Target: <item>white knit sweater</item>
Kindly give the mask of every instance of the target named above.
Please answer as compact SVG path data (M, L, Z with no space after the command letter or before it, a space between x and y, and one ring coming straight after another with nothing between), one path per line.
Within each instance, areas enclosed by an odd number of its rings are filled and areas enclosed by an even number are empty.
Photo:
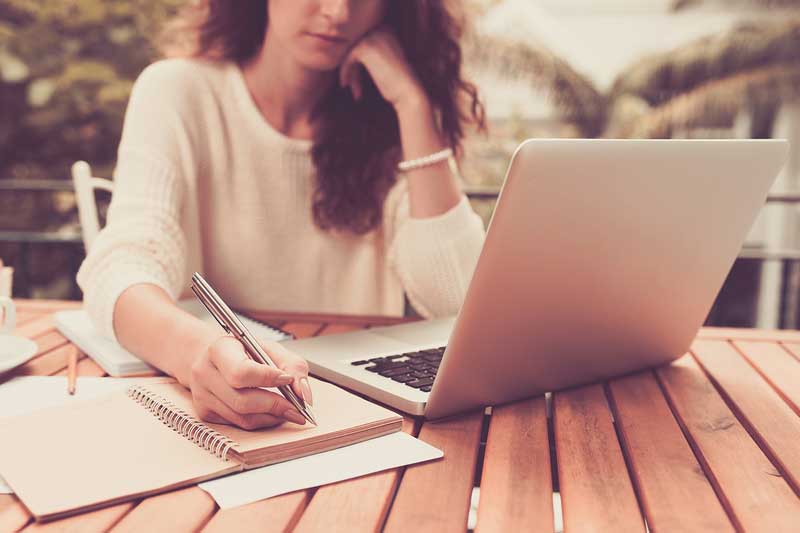
M320 230L314 225L310 209L314 176L310 141L286 138L263 119L250 95L239 67L235 64L172 59L158 62L145 69L135 84L128 107L114 176L115 188L106 225L93 244L77 275L87 309L102 333L114 339L113 312L118 296L133 284L150 283L161 287L174 298L187 294L191 272L199 270L234 308L402 316L405 292L414 308L425 317L454 314L461 305L484 239L483 224L464 197L457 206L437 217L410 218L406 185L401 178L386 197L382 227L362 236Z

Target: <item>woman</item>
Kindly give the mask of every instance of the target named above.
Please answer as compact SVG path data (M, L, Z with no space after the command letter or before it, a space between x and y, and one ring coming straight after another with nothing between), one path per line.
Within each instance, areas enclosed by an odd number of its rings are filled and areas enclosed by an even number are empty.
M471 209L449 164L447 148L458 149L467 122L483 127L482 109L473 86L462 80L458 23L440 0L204 0L190 5L170 32L184 57L155 62L142 73L133 89L126 116L115 175L116 187L105 226L77 275L90 314L102 331L142 358L170 374L191 390L196 411L204 419L251 429L304 419L282 396L259 388L288 384L313 406L306 362L275 343L263 345L283 370L275 371L248 360L240 343L179 309L173 302L186 291L191 271L200 271L233 307L366 314L403 315L404 297L425 317L454 314L460 306L483 241L482 222Z

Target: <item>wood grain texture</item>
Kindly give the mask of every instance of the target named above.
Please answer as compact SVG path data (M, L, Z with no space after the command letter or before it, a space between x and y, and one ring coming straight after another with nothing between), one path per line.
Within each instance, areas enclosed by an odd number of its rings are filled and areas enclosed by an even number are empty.
M593 385L553 394L553 418L557 460L565 532L576 531L645 531L644 523L611 418L602 385Z
M513 531L548 532L552 533L554 526L552 495L553 490L545 399L544 396L494 408L491 415L481 479L481 485L476 532L484 533Z
M733 344L745 357L750 363L799 416L800 414L800 362L789 351L779 344L759 342L738 341Z
M226 533L230 532L245 533L278 533L292 530L306 507L312 490L294 492L246 505L224 510L219 510L203 529L203 533Z
M475 468L477 460L483 414L482 410L443 421L424 423L420 431L419 438L444 452L444 459L407 467L385 524L385 531L403 533L410 530L417 532L463 532L466 528Z
M383 522L403 472L403 467L391 470L377 473L320 487L314 495L298 523L295 532L300 533L321 531L340 532L347 532L359 530L370 531L378 531ZM414 436L417 429L414 419L406 417L403 423L403 431Z
M734 531L733 526L671 412L653 373L647 372L609 382L609 398L631 473L650 529L657 531Z
M205 525L215 512L216 505L212 497L198 487L195 486L162 494L145 499L121 520L112 530L117 533L125 532L136 533L144 531L155 533L160 532L183 532L196 531Z
M8 495L4 494L0 496L0 531L17 531L25 526L32 518L24 506L14 495Z
M796 524L800 522L800 500L739 422L695 360L688 355L670 365L657 370L657 375L672 409L678 420L708 478L729 515L738 528L750 532L769 532L796 531Z
M692 351L700 364L708 373L735 408L740 420L762 447L796 491L800 496L800 419L790 407L746 361L729 342L715 341L696 341L692 346Z
M24 533L84 533L82 532L90 533L100 531L106 531L115 525L127 513L133 508L134 503L124 503L118 505L46 523L35 523L24 529Z

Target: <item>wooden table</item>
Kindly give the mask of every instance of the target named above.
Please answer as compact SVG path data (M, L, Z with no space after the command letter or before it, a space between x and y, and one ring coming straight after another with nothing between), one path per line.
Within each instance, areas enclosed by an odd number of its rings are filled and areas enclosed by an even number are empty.
M800 531L800 332L724 329L704 329L688 354L671 366L552 395L552 417L547 417L547 399L540 397L493 409L493 414L475 413L437 424L407 419L405 430L444 450L444 460L368 476L315 489L301 491L224 511L218 510L212 498L196 486L42 525L33 524L23 505L13 496L0 496L0 531L18 530L211 531L465 531L473 486L481 484L476 531L554 531L553 491L559 492L566 531L645 531L645 521L654 531ZM68 354L77 349L54 329L50 313L77 305L68 302L19 300L17 333L37 340L40 353L12 375L63 375ZM301 337L345 331L387 321L379 318L260 314L256 317L275 323ZM104 371L85 356L78 365L81 376L102 376Z

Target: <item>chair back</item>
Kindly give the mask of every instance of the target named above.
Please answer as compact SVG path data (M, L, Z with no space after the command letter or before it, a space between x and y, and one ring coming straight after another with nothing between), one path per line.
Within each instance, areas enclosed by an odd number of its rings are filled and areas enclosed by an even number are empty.
M79 218L84 246L87 253L100 230L100 226L94 192L96 188L112 193L114 186L111 180L92 176L91 169L88 163L84 161L78 161L73 164L71 171L77 202Z
M13 279L13 267L5 266L2 259L0 259L0 297L12 297Z

